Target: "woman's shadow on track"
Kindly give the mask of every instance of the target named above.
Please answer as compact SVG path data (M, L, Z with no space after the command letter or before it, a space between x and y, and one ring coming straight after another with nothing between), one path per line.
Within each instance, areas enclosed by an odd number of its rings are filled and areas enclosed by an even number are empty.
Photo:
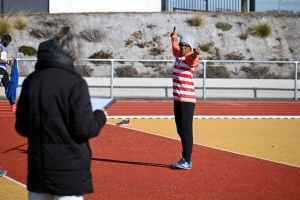
M127 164L138 165L151 166L155 167L170 168L170 165L162 164L152 163L142 162L128 161L116 160L101 158L92 158L92 160L97 161L110 162L114 163Z

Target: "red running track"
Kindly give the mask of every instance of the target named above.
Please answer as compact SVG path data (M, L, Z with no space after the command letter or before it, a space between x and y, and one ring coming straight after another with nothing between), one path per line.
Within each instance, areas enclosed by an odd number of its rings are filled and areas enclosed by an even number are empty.
M269 102L239 101L197 101L195 109L195 115L206 116L300 116L300 102ZM123 116L127 115L131 116L148 115L173 115L173 101L158 101L154 102L148 101L118 101L108 109L108 114L112 116Z
M91 140L92 160L92 169L94 188L94 193L84 196L88 200L111 199L195 199L243 199L247 200L282 199L296 200L300 199L299 187L300 183L300 168L272 162L256 158L236 154L206 147L199 145L195 145L193 151L193 170L173 170L169 169L170 164L180 158L181 145L180 141L107 124L98 137ZM8 176L26 185L27 149L27 140L18 135L14 128L15 118L7 102L1 102L0 107L0 136L1 140L0 151L2 168L8 170ZM195 115L279 115L292 116L299 115L300 102L216 102L197 102ZM128 102L118 101L108 111L110 115L172 115L173 102L148 102L144 101L136 102Z
M169 168L170 164L180 158L181 145L180 141L112 125L107 124L98 136L90 141L92 153L92 168L94 193L85 195L85 200L97 200L101 199L120 200L144 199L171 200L214 200L218 199L235 200L264 200L268 199L277 200L300 200L299 190L300 182L300 168L227 152L198 145L194 145L193 154L193 170L173 170ZM14 129L15 119L1 119L0 124L0 134L1 140L0 151L2 168L8 170L8 176L26 185L27 161L27 141L16 133Z
M300 116L300 102L279 102L243 101L197 101L195 109L195 115L200 116ZM141 116L154 115L156 116L173 115L173 101L116 101L108 110L109 116ZM7 101L0 101L0 117L9 118L15 118L15 113L11 112L9 105Z

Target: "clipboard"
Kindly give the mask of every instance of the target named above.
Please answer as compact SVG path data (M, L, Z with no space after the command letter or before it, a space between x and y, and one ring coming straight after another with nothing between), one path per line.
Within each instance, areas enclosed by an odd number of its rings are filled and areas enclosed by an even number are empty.
M99 110L103 108L106 110L107 109L113 104L116 100L109 98L90 98L91 103L92 107L92 111Z

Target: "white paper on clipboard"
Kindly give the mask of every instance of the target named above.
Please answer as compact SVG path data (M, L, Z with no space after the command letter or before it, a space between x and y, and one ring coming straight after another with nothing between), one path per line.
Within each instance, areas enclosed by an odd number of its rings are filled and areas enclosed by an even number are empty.
M101 108L108 109L115 101L115 100L110 98L90 98L91 103L92 107L92 111L98 110L103 109Z

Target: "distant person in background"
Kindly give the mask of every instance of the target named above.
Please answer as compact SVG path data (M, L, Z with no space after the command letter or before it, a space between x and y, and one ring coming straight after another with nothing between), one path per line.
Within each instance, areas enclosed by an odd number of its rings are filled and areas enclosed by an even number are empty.
M193 146L193 122L196 99L194 84L192 80L195 68L199 66L199 56L200 52L199 48L193 48L194 40L193 36L189 35L183 35L178 42L176 31L175 26L170 36L171 38L173 55L177 58L174 64L172 76L173 82L174 111L174 112L177 131L181 139L182 147L182 158L177 162L171 165L172 168L185 169L192 169L192 164L191 157Z
M80 75L75 72L74 62L81 54L80 40L79 36L67 27L63 27L58 34L51 39L41 43L38 49L38 60L35 67L35 71L24 80L16 112L16 122L15 127L18 133L23 136L28 138L28 165L27 188L29 192L29 200L75 200L83 199L84 194L93 192L91 169L91 150L89 144L89 139L97 136L106 123L106 111L100 108L93 113L87 83Z
M14 66L14 59L8 60L7 57L7 53L6 48L10 43L12 41L12 37L8 34L6 34L2 36L0 44L0 52L1 56L0 63L0 76L1 82L3 85L5 89L5 91L7 90L9 83L9 76L7 72L6 65ZM10 99L9 100L11 107L11 111L15 112L16 110L16 103Z

